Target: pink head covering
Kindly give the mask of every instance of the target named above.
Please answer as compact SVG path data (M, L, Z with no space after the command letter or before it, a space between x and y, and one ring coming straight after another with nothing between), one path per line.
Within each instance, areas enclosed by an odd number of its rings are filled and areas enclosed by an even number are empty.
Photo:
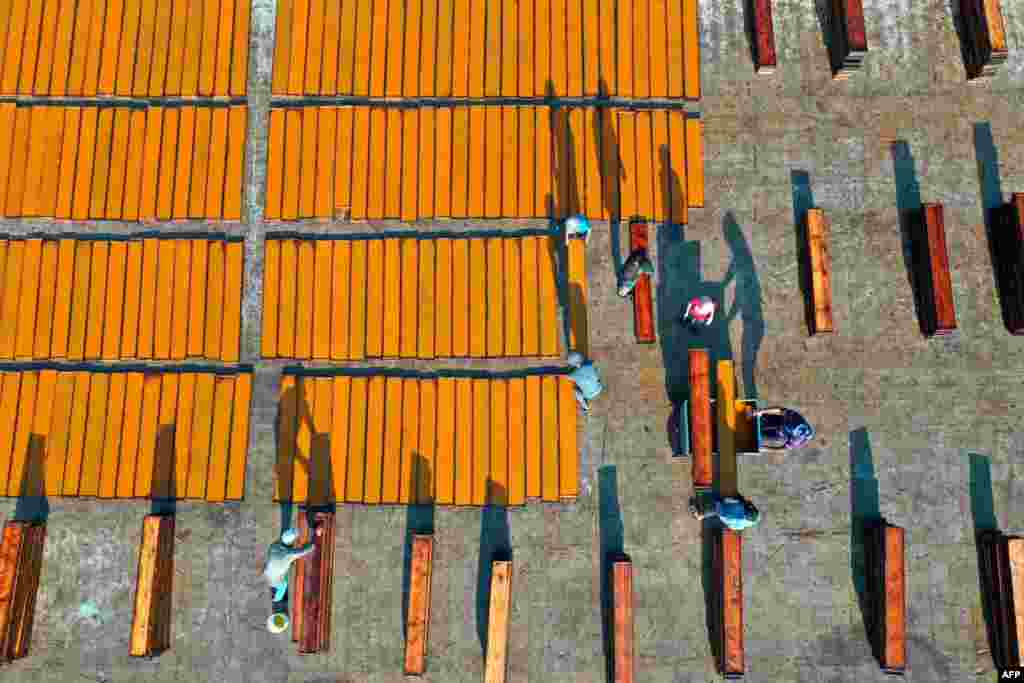
M689 315L698 322L703 322L710 318L715 313L715 305L713 300L707 296L703 296L692 299L689 303Z

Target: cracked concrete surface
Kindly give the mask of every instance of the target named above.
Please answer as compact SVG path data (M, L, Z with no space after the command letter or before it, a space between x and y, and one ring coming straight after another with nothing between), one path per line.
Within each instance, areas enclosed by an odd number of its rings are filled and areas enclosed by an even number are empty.
M508 513L515 567L510 646L510 681L587 682L604 680L600 609L598 467L615 467L623 546L635 562L637 680L679 683L717 680L704 623L699 526L685 513L690 487L689 462L672 459L664 429L687 341L668 323L692 288L717 290L737 313L712 342L735 356L745 387L765 401L798 407L819 430L813 446L787 456L746 457L740 463L741 490L763 510L763 524L745 535L744 578L747 681L883 681L867 644L851 571L851 432L866 432L882 515L907 529L908 681L990 679L973 541L970 451L989 456L995 517L1006 531L1024 529L1024 400L1019 399L1024 342L1004 332L985 235L975 138L975 124L990 124L1002 192L1024 191L1024 55L1024 4L1003 0L1011 57L991 83L967 85L948 0L865 0L870 52L862 71L845 83L832 83L816 5L808 0L777 0L774 5L779 70L765 79L753 74L741 0L701 3L707 207L691 212L691 225L655 231L660 344L634 345L630 305L614 294L616 241L607 225L598 225L588 250L593 354L608 387L583 425L581 497L573 505L531 505ZM272 504L273 420L281 363L259 362L263 179L275 2L253 0L246 217L241 225L172 224L167 230L222 229L247 237L243 359L257 366L245 502L220 506L183 502L178 509L171 650L151 662L127 657L141 521L149 503L53 499L31 656L0 671L0 680L382 683L402 680L402 573L407 510L348 506L338 510L333 649L325 655L299 657L291 641L266 632L267 591L260 576L264 550L279 529L279 510ZM480 681L483 671L475 605L482 511L438 509L427 681ZM901 248L892 143L907 141L922 199L943 202L959 331L952 339L924 340L919 333ZM814 201L831 219L836 335L808 339L800 299L792 183L797 172L806 172ZM135 226L82 223L73 231L133 231ZM52 223L8 222L5 230L58 230ZM301 230L368 230L340 223L298 225ZM15 501L2 501L0 510L9 518ZM721 287L734 259L736 277Z

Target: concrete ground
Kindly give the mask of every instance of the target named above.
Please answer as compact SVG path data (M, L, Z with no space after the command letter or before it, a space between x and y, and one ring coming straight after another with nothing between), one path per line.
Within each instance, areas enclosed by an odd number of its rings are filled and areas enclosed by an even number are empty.
M583 425L581 497L573 505L534 505L507 512L441 509L433 516L437 540L427 681L480 681L482 668L478 582L481 549L508 525L515 565L510 657L511 681L603 681L600 550L621 544L635 562L637 679L651 683L717 681L706 629L699 525L688 516L689 462L672 459L665 430L690 341L673 331L669 321L692 290L718 292L731 316L712 341L718 353L733 353L747 394L800 409L819 430L813 446L787 456L748 457L740 462L741 490L762 508L763 523L745 534L744 577L747 680L754 681L881 681L865 637L854 574L852 516L877 511L907 530L908 682L991 679L973 539L974 524L991 516L1006 531L1024 527L1024 404L1020 397L1024 341L1007 335L1001 321L981 208L997 192L1024 191L1024 56L1024 4L1003 0L1011 57L991 83L968 86L947 0L865 0L870 49L863 71L844 83L832 83L817 10L809 0L774 2L779 72L761 79L752 74L741 0L701 3L707 207L691 212L690 226L657 230L659 345L633 344L630 305L614 295L615 235L600 225L589 247L593 352L608 387ZM0 681L162 681L383 683L401 680L404 537L416 515L402 508L345 507L338 511L333 647L326 655L299 657L290 640L267 633L268 592L259 575L266 546L280 529L280 511L272 503L273 423L281 364L259 362L263 173L275 2L253 0L248 223L223 228L247 235L244 359L255 363L257 376L245 503L179 505L172 649L152 662L127 657L139 537L147 504L53 499L31 656L1 671ZM897 207L916 200L943 202L960 332L951 338L926 341L919 332L901 244ZM836 335L808 339L801 300L793 206L814 202L831 218ZM133 227L95 224L72 229L130 231ZM301 229L345 231L352 226L316 224ZM40 224L14 223L11 231L40 230ZM0 511L9 518L15 501L3 501Z

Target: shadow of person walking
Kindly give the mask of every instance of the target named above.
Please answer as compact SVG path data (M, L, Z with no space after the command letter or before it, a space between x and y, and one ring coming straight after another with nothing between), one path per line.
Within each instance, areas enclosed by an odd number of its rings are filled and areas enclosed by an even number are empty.
M727 212L723 220L723 234L732 253L732 259L721 286L723 292L734 278L736 282L732 306L722 321L722 329L725 336L724 343L728 347L728 325L738 314L742 319L742 371L745 395L749 398L757 398L756 369L758 353L765 334L765 326L762 303L762 292L753 257L750 247L732 212Z
M512 549L507 506L493 504L489 501L507 500L505 490L500 484L488 479L487 486L488 494L487 498L488 504L482 509L476 609L477 615L477 630L483 653L486 658L489 620L492 565L494 561L512 560Z

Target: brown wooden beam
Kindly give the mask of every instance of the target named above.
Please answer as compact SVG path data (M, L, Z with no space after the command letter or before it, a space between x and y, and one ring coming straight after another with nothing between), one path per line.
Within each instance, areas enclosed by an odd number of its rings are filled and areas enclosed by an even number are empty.
M405 674L410 675L420 675L424 674L429 637L430 605L432 570L433 536L427 535L416 535L412 538L410 589L406 627Z
M720 613L717 617L719 626L719 672L727 679L742 677L745 671L743 610L742 547L742 537L738 532L728 529L720 529L716 531L715 554L713 560L715 566L717 586L720 596Z
M646 274L640 274L632 293L634 308L634 322L636 339L638 343L647 344L654 343L656 339L651 278ZM630 228L630 245L631 253L641 250L646 252L649 246L648 225L644 223L631 223Z
M171 598L173 587L173 559L175 518L171 515L147 515L143 521L142 536L139 552L138 570L133 619L130 641L130 655L139 657L155 655L169 648L169 632L171 617Z
M511 604L512 561L492 561L492 570L485 669L485 683L505 683L507 675L507 653Z
M711 408L710 379L710 357L707 349L689 349L689 378L690 394L689 398L692 462L692 480L695 489L709 489L713 482L713 465L712 454L713 428Z
M822 209L810 209L807 213L807 222L810 269L812 282L812 297L814 316L812 328L815 334L832 333L834 329L832 309L831 276L831 260L828 242L829 224Z
M634 633L632 563L627 558L612 562L614 645L613 649L614 659L613 665L614 683L634 683Z

